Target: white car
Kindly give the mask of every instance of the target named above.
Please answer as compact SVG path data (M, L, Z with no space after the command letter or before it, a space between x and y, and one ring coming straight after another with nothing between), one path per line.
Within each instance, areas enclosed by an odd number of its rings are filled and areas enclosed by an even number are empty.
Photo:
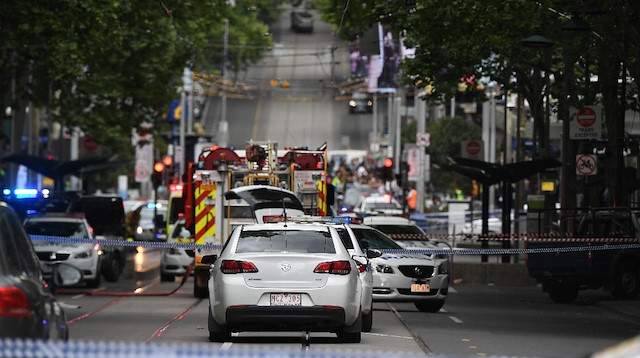
M398 215L403 214L403 205L390 194L374 194L362 198L361 202L352 210L356 213L361 214L379 214Z
M220 342L229 340L231 332L250 331L314 331L335 332L341 342L360 343L362 324L361 298L362 290L358 267L343 244L335 228L322 224L297 224L293 222L275 223L246 225L236 228L225 244L219 256L207 255L202 258L202 262L212 264L208 283L209 297L209 316L208 321L209 341Z
M156 202L150 201L138 207L139 220L136 229L135 239L142 241L152 241L154 240L165 241L167 237L166 234L166 222L168 201L164 200L160 200Z
M174 281L177 276L183 276L186 272L189 265L194 262L195 253L193 249L171 248L165 250L164 248L161 259L161 281ZM194 238L190 231L184 227L185 223L184 218L180 218L172 227L170 236L166 242L173 243L194 243Z
M452 248L446 242L437 240L430 240L428 236L413 220L400 216L395 216L379 215L377 216L369 216L362 218L362 224L375 228L381 231L407 250L434 249L447 249Z
M357 264L360 272L360 277L362 284L362 295L361 299L362 315L362 332L371 332L373 321L373 274L370 259L381 256L382 252L375 249L363 249L349 225L351 221L349 217L327 217L307 216L292 218L291 220L297 223L306 222L321 222L334 227L338 233L343 243Z
M51 273L51 268L54 263L63 262L74 266L82 272L82 281L86 283L88 287L94 288L99 287L101 280L100 270L102 250L98 240L93 244L60 243L42 240L32 240L38 257L40 261L44 277L48 279ZM23 224L28 235L51 236L69 238L81 238L85 239L94 238L93 231L84 217L80 215L66 214L50 214L45 216L27 217Z
M263 223L264 217L279 216L284 216L284 213L288 217L305 216L304 208L294 192L277 187L265 185L249 185L234 188L224 194L225 199L232 202L235 200L241 199L249 205L254 219L256 223Z
M429 312L437 312L442 308L447 297L449 281L449 264L447 259L440 259L434 255L414 254L404 253L405 249L382 232L369 226L357 224L349 224L352 230L360 243L361 247L365 249L371 248L381 250L384 254L377 258L372 258L371 262L373 269L373 302L413 302L420 311Z

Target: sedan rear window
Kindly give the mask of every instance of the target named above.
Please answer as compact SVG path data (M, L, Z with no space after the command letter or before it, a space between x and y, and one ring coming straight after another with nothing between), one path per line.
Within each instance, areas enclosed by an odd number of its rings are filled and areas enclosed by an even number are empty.
M240 235L236 250L237 253L259 252L281 252L285 251L290 252L315 253L336 253L330 233L326 231L294 230L259 230L257 231L243 231Z

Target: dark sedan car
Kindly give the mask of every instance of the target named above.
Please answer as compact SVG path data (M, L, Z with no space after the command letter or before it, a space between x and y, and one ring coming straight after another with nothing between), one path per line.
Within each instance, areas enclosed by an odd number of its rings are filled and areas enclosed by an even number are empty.
M68 329L64 312L53 294L53 289L43 279L40 265L33 246L23 227L21 222L14 210L5 203L0 201L0 337L51 339L68 339ZM69 265L62 264L54 267L52 275L52 284L56 286L71 285L79 282L82 276L79 270Z
M363 92L354 92L351 97L348 103L349 107L349 113L373 113L373 100L370 94Z

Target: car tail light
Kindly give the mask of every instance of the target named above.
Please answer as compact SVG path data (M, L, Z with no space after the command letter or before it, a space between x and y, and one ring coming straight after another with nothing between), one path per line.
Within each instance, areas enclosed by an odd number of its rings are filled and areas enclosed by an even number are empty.
M357 265L358 267L358 271L361 273L366 271L367 270L367 266L366 264L362 264L358 263Z
M31 316L31 312L29 308L29 302L25 293L21 289L14 287L0 287L0 317L27 317Z
M339 261L325 262L318 264L314 270L315 273L325 273L343 275L348 275L351 271L351 266L349 261L343 261Z
M247 273L251 273L258 272L257 267L253 263L245 261L227 260L223 260L221 264L221 272L226 274Z

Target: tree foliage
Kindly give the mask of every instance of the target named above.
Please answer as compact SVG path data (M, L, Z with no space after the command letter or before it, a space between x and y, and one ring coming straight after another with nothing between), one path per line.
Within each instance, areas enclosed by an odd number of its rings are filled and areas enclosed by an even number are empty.
M324 19L332 23L339 35L346 39L352 39L377 22L391 26L398 34L402 32L406 35L405 44L416 49L415 58L405 60L402 65L404 84L428 89L427 101L444 102L454 94L461 79L474 74L478 82L486 85L496 83L506 90L518 92L528 101L537 131L542 132L544 124L543 99L547 93L558 100L553 109L561 120L569 120L569 107L579 108L585 104L603 103L610 153L620 154L624 132L619 123L623 116L622 103L628 109L638 109L637 82L640 75L640 2L629 0L546 0L536 1L512 0L498 1L462 0L386 1L369 2L362 0L317 0L316 4L324 13ZM547 54L545 49L525 47L522 40L537 32L552 41L553 45ZM616 191L613 175L619 172L622 160L608 161L607 178L609 187ZM586 31L563 31L563 27L581 19L591 27ZM625 102L619 99L622 68L628 70L624 82L627 87ZM547 73L551 84L547 87L542 78ZM594 76L599 80L595 83L583 80Z
M77 126L98 142L113 151L118 151L129 139L131 130L144 121L151 122L160 117L170 101L178 96L183 67L189 67L194 71L219 72L222 60L223 19L229 19L229 54L231 70L239 70L256 61L271 44L270 37L265 36L269 26L257 18L274 19L272 6L277 0L257 0L251 8L244 5L232 8L223 0L196 1L192 0L135 1L57 0L53 1L33 0L6 0L0 6L0 88L2 108L11 106L17 113L30 102L36 107L47 107L51 109L52 119L68 126Z

